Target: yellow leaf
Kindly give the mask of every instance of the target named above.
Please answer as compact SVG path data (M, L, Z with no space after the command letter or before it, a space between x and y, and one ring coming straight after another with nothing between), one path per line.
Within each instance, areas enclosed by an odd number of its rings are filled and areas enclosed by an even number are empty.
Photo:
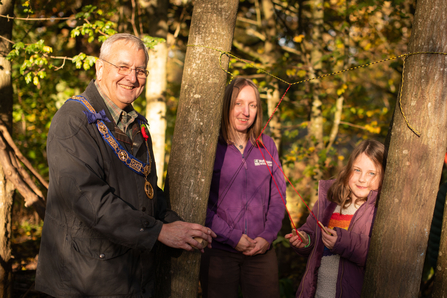
M369 118L370 117L374 115L374 112L372 111L367 111L366 114Z
M36 76L34 76L33 80L33 84L37 86L39 83L39 78Z
M52 52L52 48L48 46L44 46L43 49L43 51L47 53L51 53Z
M295 76L296 72L296 69L287 69L286 72L287 75L290 76Z
M305 36L301 34L299 35L294 37L293 40L294 42L301 43L304 37Z
M315 151L315 147L310 147L308 148L309 152L314 152Z
M339 154L338 159L342 161L343 159L344 161L344 156L340 155Z
M345 89L341 88L337 90L337 95L339 95L339 96L343 94L345 91Z
M298 76L302 77L306 76L307 72L304 70L299 70L297 73Z

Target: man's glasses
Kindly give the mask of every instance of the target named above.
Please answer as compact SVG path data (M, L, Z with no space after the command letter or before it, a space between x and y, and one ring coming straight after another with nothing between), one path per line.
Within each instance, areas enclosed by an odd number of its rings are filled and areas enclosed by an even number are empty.
M139 68L131 68L127 66L118 66L110 62L100 58L99 59L110 64L118 69L118 73L122 75L129 75L134 69L137 77L143 79L147 78L148 74L149 76L149 71L145 69Z

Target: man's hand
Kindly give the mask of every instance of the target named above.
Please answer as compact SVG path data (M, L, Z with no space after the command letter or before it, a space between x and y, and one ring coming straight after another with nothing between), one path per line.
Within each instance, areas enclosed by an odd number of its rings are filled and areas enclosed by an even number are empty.
M216 238L216 235L211 229L198 224L185 222L181 221L176 221L168 224L163 224L162 228L158 237L158 240L168 246L175 248L180 248L191 252L194 248L200 249L202 253L204 246L193 238L202 238L208 242L208 247L211 248L212 238Z
M264 254L267 250L269 246L269 244L264 238L260 237L256 237L254 240L256 243L254 248L247 252L243 252L243 254L249 256L253 256L259 254Z
M326 229L327 231L333 235L326 234L325 232L320 233L322 234L322 240L324 244L327 248L331 250L334 246L338 237L338 236L335 230L327 228Z
M285 237L287 240L288 238L290 243L293 247L298 248L304 248L308 243L308 235L304 231L300 231L299 234L301 238L304 242L303 243L295 232L295 230L294 229L294 233L286 234Z
M244 253L247 252L251 251L255 246L256 245L256 241L252 239L245 234L243 234L240 239L236 247L234 248L237 250Z

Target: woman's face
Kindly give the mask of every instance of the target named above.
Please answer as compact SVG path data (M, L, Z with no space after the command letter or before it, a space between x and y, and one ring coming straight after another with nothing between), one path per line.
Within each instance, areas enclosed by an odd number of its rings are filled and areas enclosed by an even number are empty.
M351 176L348 183L351 190L351 198L354 202L358 199L362 198L366 198L369 194L371 190L377 190L379 187L381 179L381 174L379 170L371 159L364 153L362 153L356 158L354 162Z
M251 86L244 86L240 91L236 99L235 100L235 104L232 109L230 113L230 123L235 130L240 133L247 133L248 130L254 122L256 118L257 110L256 94L254 90Z

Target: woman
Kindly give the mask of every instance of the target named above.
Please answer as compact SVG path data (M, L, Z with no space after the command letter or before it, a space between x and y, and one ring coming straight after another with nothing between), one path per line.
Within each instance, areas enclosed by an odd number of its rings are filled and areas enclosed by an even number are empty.
M222 297L229 298L238 296L238 289L240 285L244 297L279 297L278 273L276 256L271 244L276 238L281 225L285 209L285 181L281 170L276 146L270 137L263 135L256 141L262 130L262 111L259 93L255 84L250 80L243 78L236 78L225 90L221 130L216 155L207 211L206 224L218 235L213 241L213 249L205 249L201 264L201 281L203 297Z
M345 298L360 297L365 270L365 266L376 208L377 197L383 180L384 170L385 149L383 144L374 140L365 140L356 147L351 154L347 165L340 172L336 180L320 181L318 194L319 198L313 209L314 215L309 215L305 224L299 230L300 238L294 232L285 236L298 254L309 257L305 273L295 297L306 298L316 297L321 298ZM320 227L320 222L325 228ZM315 215L319 222L313 216Z

